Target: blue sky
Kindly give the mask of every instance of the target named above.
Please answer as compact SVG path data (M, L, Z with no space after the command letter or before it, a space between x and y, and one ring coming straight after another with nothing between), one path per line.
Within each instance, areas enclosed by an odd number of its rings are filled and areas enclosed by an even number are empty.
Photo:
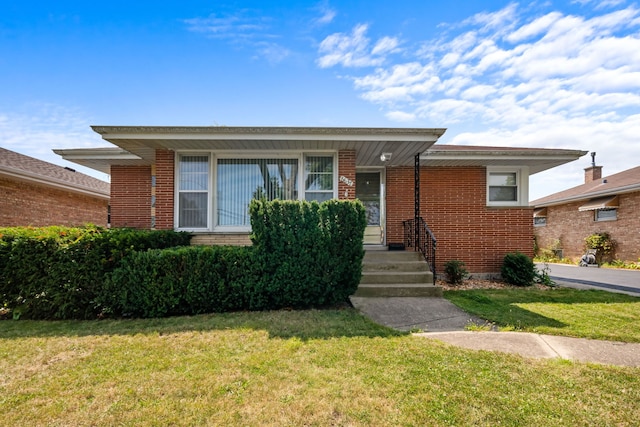
M23 1L0 5L0 146L85 172L89 171L61 160L51 149L109 146L88 127L92 125L159 125L445 127L449 129L439 143L448 144L580 149L597 152L596 161L607 175L640 165L640 5L624 0L540 1L526 4L506 1L412 1L230 2L206 1L160 2L133 1L87 2ZM583 183L583 169L591 164L588 154L578 161L531 177L531 200Z

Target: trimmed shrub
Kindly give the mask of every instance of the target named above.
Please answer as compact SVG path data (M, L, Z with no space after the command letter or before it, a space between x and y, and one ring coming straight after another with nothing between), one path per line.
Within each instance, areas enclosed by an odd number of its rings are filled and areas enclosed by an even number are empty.
M110 274L98 300L105 310L105 314L129 317L162 317L172 315L186 315L237 310L246 307L245 295L249 287L246 279L251 277L252 248L243 247L203 246L192 246L181 248L135 252L124 258L120 266Z
M364 253L363 240L366 218L364 208L360 202L331 200L322 203L301 201L279 201L253 200L250 205L252 232L251 238L254 245L256 264L262 268L262 274L249 301L251 309L269 309L285 307L298 308L329 305L344 301L355 292L360 280Z
M190 239L189 234L170 231L155 231L124 229L105 229L93 226L74 228L65 227L23 228L10 228L0 229L0 294L3 306L12 310L14 316L35 319L77 319L94 318L102 311L95 301L107 274L129 253L134 251L188 244Z
M465 264L463 261L457 260L451 260L446 262L444 266L444 270L449 284L457 285L462 284L465 278L469 275L468 271L464 268Z
M256 201L250 205L254 247L175 247L189 244L190 235L184 233L122 229L106 230L95 227L83 229L48 228L44 229L22 229L17 232L2 230L0 248L0 289L3 307L8 307L15 315L36 319L93 318L103 316L155 317L248 309L259 310L267 309L321 307L346 301L356 290L360 280L364 253L363 238L366 221L364 208L360 202L331 200L323 203L298 201Z
M532 259L524 254L517 252L513 253L509 253L505 255L501 269L502 278L506 283L517 286L532 286L537 276L537 271Z

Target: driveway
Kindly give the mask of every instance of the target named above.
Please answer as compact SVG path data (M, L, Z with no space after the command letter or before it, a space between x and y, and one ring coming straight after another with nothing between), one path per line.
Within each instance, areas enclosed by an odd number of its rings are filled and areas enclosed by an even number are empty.
M608 291L625 293L636 296L640 296L640 270L629 270L589 267L580 267L571 265L557 264L547 264L549 277L560 286L574 287L580 289L599 289ZM546 266L541 263L535 264L540 271Z

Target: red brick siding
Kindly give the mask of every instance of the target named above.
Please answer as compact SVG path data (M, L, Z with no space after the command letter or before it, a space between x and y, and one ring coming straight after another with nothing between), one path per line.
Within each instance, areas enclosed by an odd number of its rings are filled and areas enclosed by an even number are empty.
M111 166L111 223L112 227L128 227L148 229L151 228L151 166Z
M637 261L640 257L640 192L619 195L620 206L617 213L617 220L595 222L594 211L579 212L579 208L585 201L556 206L547 207L547 226L533 227L539 248L551 248L556 240L560 240L564 258L578 260L585 252L584 238L594 233L607 232L616 243L615 257L621 260L630 261Z
M174 152L169 150L156 150L156 165L155 169L156 177L156 220L155 229L174 229L174 181L175 163Z
M0 178L0 226L4 227L23 226L34 226L38 227L55 225L66 226L79 226L89 223L101 226L107 226L107 212L108 200L75 193L53 188L48 186L2 178Z
M354 184L350 186L345 182L339 180L338 185L338 199L354 200L355 198L356 163L356 154L355 150L341 150L338 154L338 179L343 175L346 179L345 181L349 180Z
M437 270L442 271L445 262L454 259L465 261L467 270L473 273L493 274L499 272L504 255L509 252L519 251L533 257L533 239L532 210L528 208L494 208L486 206L486 169L481 167L437 168L421 168L420 174L421 188L421 214L433 231L438 241L437 258ZM414 217L414 169L410 167L387 168L386 178L387 190L387 242L391 243L403 241L402 221Z

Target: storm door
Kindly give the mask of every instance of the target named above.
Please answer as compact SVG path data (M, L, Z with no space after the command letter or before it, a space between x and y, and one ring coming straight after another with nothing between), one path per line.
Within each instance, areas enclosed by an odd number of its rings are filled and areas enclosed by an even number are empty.
M356 198L362 202L365 208L367 220L367 226L365 230L364 244L372 244L379 245L384 243L384 212L383 195L384 189L381 171L363 171L356 173Z

